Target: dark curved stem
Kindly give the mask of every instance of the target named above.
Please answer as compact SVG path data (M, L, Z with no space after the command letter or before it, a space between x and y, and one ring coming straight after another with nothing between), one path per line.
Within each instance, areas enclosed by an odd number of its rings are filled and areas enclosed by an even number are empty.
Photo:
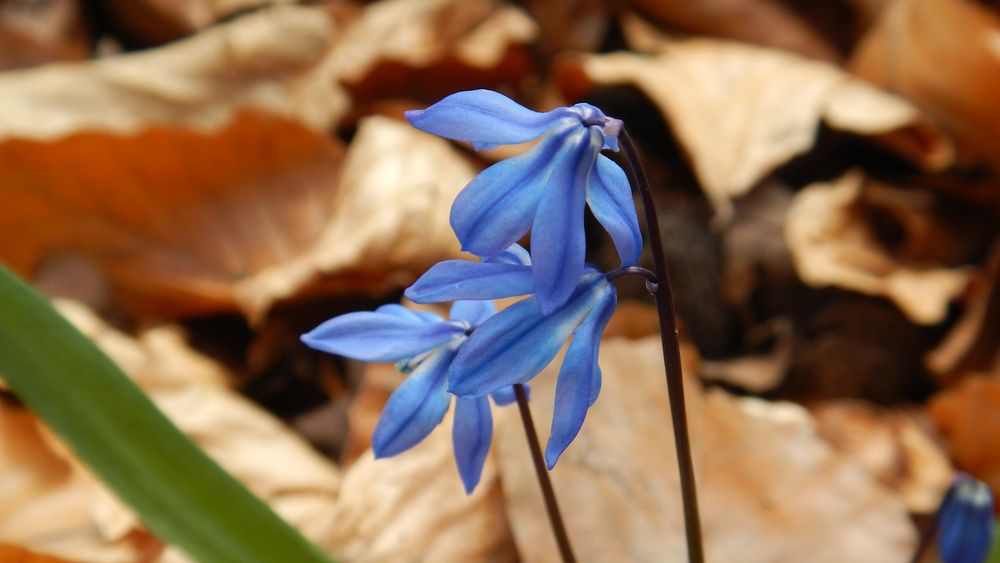
M652 295L656 295L658 288L658 279L655 273L645 268L638 266L631 266L627 267L620 267L610 271L605 274L606 279L610 281L626 275L633 275L641 277L645 280L646 290Z
M654 269L659 283L655 293L659 319L667 388L673 427L675 445L680 478L685 526L689 558L690 563L703 563L704 556L694 471L691 453L685 403L679 341L669 274L662 242L662 236L652 192L634 144L624 128L618 137L629 166L629 179L639 192L643 203L654 263Z
M514 384L513 386L524 429L531 453L537 479L541 488L546 508L560 554L564 563L575 563L575 558L568 538L541 450L530 411L526 392L522 384Z

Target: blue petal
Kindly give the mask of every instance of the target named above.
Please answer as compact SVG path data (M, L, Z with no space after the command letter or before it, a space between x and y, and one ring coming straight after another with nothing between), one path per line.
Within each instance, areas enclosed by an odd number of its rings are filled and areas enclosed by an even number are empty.
M490 394L495 404L499 406L506 406L516 402L517 401L515 392L513 386L507 386L496 390ZM525 392L526 398L530 401L531 390L529 384L522 384Z
M980 563L986 560L993 542L995 521L992 496L987 485L968 475L959 473L943 502L938 518L939 535L938 544L943 563Z
M543 315L534 297L523 300L494 315L473 332L461 347L453 363L449 379L449 390L462 397L479 397L515 383L523 383L533 377L549 363L564 343L589 313L606 295L610 286L602 274L589 268L581 279L577 290L564 306L547 315Z
M442 317L436 313L428 311L419 311L408 308L398 304L385 304L375 309L375 313L383 313L402 318L429 323L440 322L445 321Z
M494 299L528 294L534 290L530 269L526 266L498 263L475 262L462 260L448 260L436 264L426 272L411 286L405 292L405 297L417 303L433 303L458 300L475 300Z
M532 271L536 294L543 313L548 314L565 302L574 290L583 269L585 254L584 212L586 197L586 186L602 143L601 136L594 128L580 129L569 137L553 160L554 171L550 177L545 193L539 204L531 229L531 249Z
M483 258L483 262L492 263L498 263L527 266L531 266L530 256L527 250L515 243L501 253Z
M634 266L638 261L642 251L642 236L639 228L632 191L625 172L613 161L602 155L598 155L594 173L590 179L587 194L587 201L595 217L609 233L617 250L623 267Z
M453 203L450 216L451 225L464 250L480 256L491 256L503 252L520 239L531 227L540 200L547 190L547 182L552 170L553 158L565 143L566 130L547 135L539 144L518 156L501 161L485 169L460 192Z
M436 314L408 311L399 305L388 307L382 307L374 312L356 312L338 316L323 323L300 338L305 344L315 349L364 361L395 361L413 357L446 343L455 337L464 333L464 328L442 320Z
M467 494L471 494L480 479L485 460L489 452L493 430L489 401L485 398L471 399L457 398L453 429L453 447L456 463Z
M447 373L455 352L447 348L442 348L432 354L417 367L411 374L391 395L384 409L372 438L372 448L377 458L393 456L410 448L421 441L440 423L446 412L450 402L450 396L446 391Z
M545 113L535 112L496 92L485 90L475 90L455 93L425 109L405 112L406 117L413 126L423 131L454 140L470 141L477 150L493 147L497 145L522 143L536 138L562 120L575 117L564 107Z
M496 308L492 301L487 300L483 301L469 301L461 300L454 302L449 315L451 320L455 320L468 322L470 326L475 327L481 324L487 319L496 313Z
M560 456L576 436L581 428L589 408L596 399L602 381L597 359L601 336L616 307L616 293L612 284L606 281L607 289L601 301L578 328L568 349L558 377L550 436L545 453L547 466L551 471Z

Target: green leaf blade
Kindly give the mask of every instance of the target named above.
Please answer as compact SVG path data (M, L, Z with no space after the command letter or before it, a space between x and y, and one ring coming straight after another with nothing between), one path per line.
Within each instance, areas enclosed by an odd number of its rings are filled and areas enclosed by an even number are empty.
M138 387L88 339L65 320L49 303L0 265L0 373L17 396L53 429L84 463L139 515L145 526L158 537L177 546L197 561L227 563L275 562L328 562L332 561L206 455L168 420Z

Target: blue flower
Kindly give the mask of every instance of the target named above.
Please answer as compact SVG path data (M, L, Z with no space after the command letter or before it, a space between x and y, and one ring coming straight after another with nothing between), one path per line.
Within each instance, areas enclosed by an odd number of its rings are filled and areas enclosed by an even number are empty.
M624 267L636 264L641 253L642 241L629 182L621 167L599 153L603 149L617 150L622 123L586 103L542 113L534 112L493 91L477 90L452 94L426 109L406 112L407 119L418 129L450 139L468 141L478 150L504 144L520 143L544 136L538 144L521 155L494 164L478 175L457 197L451 210L451 224L464 250L483 257L499 254L531 230L532 275L538 303L545 314L551 313L571 296L583 271L585 251L584 210L587 205L612 238Z
M315 349L360 360L375 362L395 361L399 370L410 375L390 396L372 438L372 448L377 458L390 457L405 451L422 441L442 420L452 399L447 390L450 366L472 330L495 313L492 301L456 301L450 311L450 320L444 320L434 313L413 311L396 304L385 305L372 312L358 312L342 315L325 322L301 337L304 343ZM460 475L468 494L478 485L492 438L492 420L488 398L482 396L474 398L457 398L453 428L453 450ZM511 389L495 389L494 402L502 405L513 401Z
M993 498L988 485L964 473L959 473L955 478L943 502L938 515L938 525L939 533L938 546L943 563L981 563L986 560L993 543L995 522Z
M616 289L603 273L588 264L577 279L570 297L559 307L545 314L535 295L520 301L488 319L474 331L458 351L451 365L449 391L462 398L473 399L487 395L497 389L530 380L549 364L567 339L572 336L557 381L552 426L545 454L547 464L550 469L579 432L589 408L597 398L601 385L601 373L597 362L600 338L617 304ZM503 253L480 262L452 260L436 264L407 291L407 297L418 302L431 302L458 299L490 299L523 294L530 291L531 265L524 250L515 245Z

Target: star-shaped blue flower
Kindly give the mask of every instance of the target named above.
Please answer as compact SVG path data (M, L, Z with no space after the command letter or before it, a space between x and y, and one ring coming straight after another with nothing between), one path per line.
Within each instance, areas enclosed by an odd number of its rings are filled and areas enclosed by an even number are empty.
M448 375L452 362L467 340L467 335L496 311L491 301L456 301L450 311L450 321L433 313L414 311L395 304L385 305L372 312L356 312L334 317L301 337L310 348L369 362L397 361L397 368L410 375L390 396L372 438L372 449L377 458L390 457L405 451L422 441L443 419L451 402ZM473 398L457 398L453 426L453 446L456 463L466 491L470 494L479 481L492 438L492 417L486 395ZM514 401L512 390L494 388L493 400L499 405Z
M942 504L938 517L938 547L943 563L982 563L986 560L993 543L995 524L993 497L988 486L984 483L967 474L959 473L955 478Z
M617 150L622 123L585 103L541 113L527 109L501 94L483 89L452 94L426 109L406 112L407 119L418 129L454 140L470 141L477 150L504 144L522 143L543 136L538 144L521 155L498 162L481 173L457 196L451 211L451 223L463 249L484 258L500 253L531 230L532 275L537 302L545 314L551 313L572 295L585 266L584 210L587 205L611 236L623 266L635 265L643 247L631 190L623 169L599 152L603 149Z
M551 432L545 453L546 462L550 470L579 432L589 408L597 399L601 385L601 372L597 362L600 338L617 304L616 289L604 274L588 264L574 283L572 292L562 305L545 313L535 295L520 301L488 319L473 332L459 350L451 365L449 390L462 398L473 399L482 397L499 388L529 381L550 363L567 339L572 338L558 376ZM526 251L516 244L502 253L479 262L451 260L438 263L406 291L407 297L416 302L436 302L457 299L492 299L525 294L531 292L532 266Z

